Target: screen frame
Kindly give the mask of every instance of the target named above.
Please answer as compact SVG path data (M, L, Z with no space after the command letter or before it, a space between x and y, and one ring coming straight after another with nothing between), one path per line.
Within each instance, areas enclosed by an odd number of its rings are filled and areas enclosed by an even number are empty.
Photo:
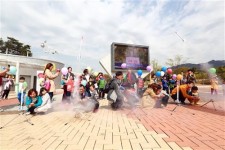
M122 43L113 42L111 45L111 70L112 72L121 71L127 71L128 69L129 68L123 69L115 69L115 61L114 56L115 58L115 53L114 46L117 45L132 47L145 48L147 48L148 52L148 63L150 63L150 53L149 46L141 45L130 44ZM147 71L146 67L143 71L142 69L143 72L147 72ZM136 71L139 69L131 69Z

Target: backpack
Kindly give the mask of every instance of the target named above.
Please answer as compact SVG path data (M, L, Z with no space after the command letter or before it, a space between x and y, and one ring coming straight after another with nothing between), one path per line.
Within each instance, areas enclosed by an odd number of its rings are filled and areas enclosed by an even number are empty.
M43 86L47 91L48 93L51 87L50 79L49 81L48 79L47 81L46 76L45 74L43 79L44 79L41 83L40 81L40 85L41 89Z
M104 93L107 93L112 89L111 84L114 80L113 78L112 80L111 80L108 82L107 83L105 86L104 91Z
M51 84L49 80L45 80L44 86L49 93L50 87L51 89Z

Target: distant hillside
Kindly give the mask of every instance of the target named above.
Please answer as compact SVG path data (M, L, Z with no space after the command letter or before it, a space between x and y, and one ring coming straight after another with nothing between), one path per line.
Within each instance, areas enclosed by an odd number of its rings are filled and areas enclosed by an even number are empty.
M176 66L172 67L172 69L181 68L181 67L194 68L199 69L203 66L204 66L208 67L206 66L213 67L220 67L224 66L225 68L225 60L212 60L206 63L194 64L189 63L183 64Z

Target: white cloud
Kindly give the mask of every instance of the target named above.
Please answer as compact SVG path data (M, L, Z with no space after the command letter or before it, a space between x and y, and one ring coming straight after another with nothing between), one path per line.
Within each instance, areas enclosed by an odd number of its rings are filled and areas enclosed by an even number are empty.
M163 66L167 58L173 58L177 53L189 58L190 63L200 63L209 61L213 59L218 60L224 59L224 1L141 1L125 0L121 1L117 0L96 0L88 1L78 0L80 1L46 0L23 0L18 1L12 0L1 0L1 35L5 40L8 35L14 37L27 44L31 45L32 49L36 56L42 56L40 44L46 39L50 48L58 50L63 54L63 58L56 56L52 56L53 59L63 61L69 65L76 66L76 57L79 53L81 37L84 36L84 42L82 48L86 52L82 52L83 60L83 65L94 66L100 70L99 60L110 52L110 46L112 42L123 42L121 43L132 42L135 44L146 45L150 45L150 58L158 60ZM184 43L174 32L176 31L185 41ZM66 55L69 55L68 60Z

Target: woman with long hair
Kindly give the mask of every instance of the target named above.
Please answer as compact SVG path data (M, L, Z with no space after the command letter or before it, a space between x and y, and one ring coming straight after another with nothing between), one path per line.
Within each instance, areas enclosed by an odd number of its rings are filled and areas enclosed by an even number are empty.
M151 83L153 84L148 85L148 87L144 93L142 98L141 101L141 106L144 107L152 107L159 108L163 107L160 105L163 104L163 106L166 106L168 102L169 96L165 93L162 92L162 88L161 85L160 85L156 83Z
M49 94L47 92L46 87L45 89L44 87L40 89L39 95L42 99L42 103L41 106L37 107L35 110L35 112L39 113L42 112L44 113L48 111L48 109L52 108L51 107L51 103Z
M45 76L45 81L46 79L45 84L46 85L45 88L46 88L51 99L52 101L53 94L55 91L55 86L54 79L59 76L59 72L60 73L58 70L55 74L52 73L53 65L52 63L48 63L45 68L43 73Z

